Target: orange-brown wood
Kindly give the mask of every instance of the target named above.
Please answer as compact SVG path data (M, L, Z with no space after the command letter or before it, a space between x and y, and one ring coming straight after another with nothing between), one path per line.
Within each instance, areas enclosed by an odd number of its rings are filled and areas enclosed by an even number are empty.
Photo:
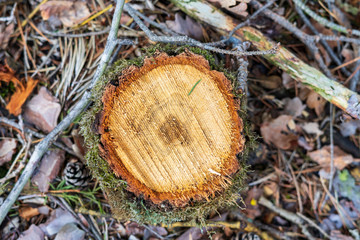
M209 199L217 193L223 191L231 182L231 176L238 171L239 165L236 156L242 149L244 145L244 139L242 135L242 122L237 113L237 109L229 80L221 72L211 71L208 62L201 56L188 52L175 56L169 56L163 53L146 59L142 67L132 66L124 70L118 79L118 83L109 84L106 88L103 97L104 108L100 115L98 123L98 130L101 135L101 144L100 148L102 155L109 163L116 175L128 182L128 190L138 196L142 196L156 204L167 201L174 206L179 207L186 205L190 200L198 200Z

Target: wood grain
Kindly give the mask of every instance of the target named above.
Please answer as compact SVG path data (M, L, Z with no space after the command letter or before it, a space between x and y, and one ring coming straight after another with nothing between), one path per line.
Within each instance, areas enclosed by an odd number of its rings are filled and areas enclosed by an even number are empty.
M157 203L167 200L177 206L186 204L191 198L201 200L222 191L231 181L231 177L239 168L235 155L241 150L243 143L241 121L236 112L236 108L229 82L222 73L210 71L207 61L198 55L188 53L180 56L172 57L162 54L158 57L146 60L142 69L133 67L124 71L117 86L109 85L103 98L104 104L104 110L101 123L102 154L107 159L116 173L127 181L129 185L129 190Z

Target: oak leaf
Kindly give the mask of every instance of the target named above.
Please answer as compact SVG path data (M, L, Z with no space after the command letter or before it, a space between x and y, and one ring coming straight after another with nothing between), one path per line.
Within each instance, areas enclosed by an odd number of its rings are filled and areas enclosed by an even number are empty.
M292 149L297 146L298 137L295 133L298 127L296 125L294 126L293 117L289 115L282 115L277 118L271 121L272 122L267 122L263 123L260 129L262 137L267 144L274 144L278 148L285 150Z
M76 25L80 23L91 15L89 10L85 2L78 1L74 2L70 1L50 1L45 3L40 6L41 15L44 20L48 20L50 17L54 17L60 20L65 27L71 27Z

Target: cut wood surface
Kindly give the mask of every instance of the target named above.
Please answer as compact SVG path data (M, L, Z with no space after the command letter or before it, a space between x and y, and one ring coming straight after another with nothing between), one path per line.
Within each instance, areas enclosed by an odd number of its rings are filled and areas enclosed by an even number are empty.
M270 54L264 55L264 58L292 76L296 80L302 83L307 87L313 90L332 103L355 118L360 119L360 96L355 92L345 87L341 84L326 77L322 72L307 64L297 57L283 46L280 46L277 54ZM201 0L170 0L175 4L183 11L187 14L214 27L225 36L237 26L240 22L224 13L209 3ZM269 39L256 29L251 27L243 27L235 31L234 37L238 38L244 41L250 41L253 46L260 50L267 50L276 46L276 43Z
M163 53L151 58L145 59L143 66L139 67L132 66L124 70L119 78L119 82L109 84L106 88L102 99L104 106L98 122L98 129L101 136L101 149L102 155L110 164L114 172L128 183L128 190L157 204L167 200L174 206L184 206L190 200L201 200L206 199L225 189L231 181L231 176L238 171L239 165L236 156L243 148L244 140L241 134L242 130L242 122L237 113L237 109L232 92L230 81L221 72L211 71L208 63L203 57L189 52L172 57Z

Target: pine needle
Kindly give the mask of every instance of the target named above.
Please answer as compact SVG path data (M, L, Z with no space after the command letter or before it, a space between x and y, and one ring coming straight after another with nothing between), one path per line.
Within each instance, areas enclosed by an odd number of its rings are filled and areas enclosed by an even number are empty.
M192 88L188 94L189 97L190 95L194 90L196 86L200 83L201 79L199 79Z

